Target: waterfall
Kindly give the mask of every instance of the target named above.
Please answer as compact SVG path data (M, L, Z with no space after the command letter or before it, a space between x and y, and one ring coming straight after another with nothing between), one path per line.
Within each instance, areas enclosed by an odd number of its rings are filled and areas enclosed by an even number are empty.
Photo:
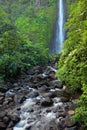
M55 36L51 43L50 52L53 53L60 53L62 49L64 38L64 28L63 30L64 24L64 10L65 12L64 5L64 0L58 0L58 16L56 26L56 31Z
M63 26L64 23L63 18L64 14L63 13L63 0L59 0L59 18L58 22L59 30L59 48L60 52L62 48L62 44L64 40ZM57 38L57 37L56 36L56 38Z

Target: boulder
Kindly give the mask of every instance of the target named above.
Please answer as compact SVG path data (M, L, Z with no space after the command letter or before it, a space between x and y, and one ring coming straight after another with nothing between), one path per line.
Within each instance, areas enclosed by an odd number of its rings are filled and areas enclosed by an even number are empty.
M47 113L51 112L51 110L52 109L48 108L46 110Z
M38 74L37 77L38 79L42 80L47 78L48 77L43 74Z
M65 111L62 111L57 113L57 118L61 117L65 118L67 114L66 113Z
M38 88L39 92L47 92L49 89L50 88L45 85L42 85L42 86Z
M18 83L14 83L13 86L14 87L18 87Z
M0 92L0 97L5 97L5 94Z
M26 99L26 97L24 95L23 98L22 96L19 102L19 103L23 103Z
M5 123L0 121L0 130L5 130L7 128L7 124L5 124Z
M42 69L39 65L37 66L36 66L33 68L34 74L38 74L42 73L43 70Z
M66 127L64 130L80 130L75 126L73 126L69 128Z
M0 92L5 93L8 89L8 87L6 86L0 86Z
M48 75L52 72L56 73L57 70L50 66L47 66L46 73L47 75L48 73Z
M11 121L15 124L19 121L20 121L20 119L19 115L15 113L13 115L12 113L7 116L10 117Z
M60 117L57 121L58 122L58 126L60 129L58 130L64 130L65 126L65 118Z
M49 83L51 87L52 85L55 89L56 88L62 89L63 87L63 83L59 80L54 80Z
M10 119L8 116L4 116L3 118L3 122L7 124L9 123Z
M13 130L13 128L8 128L5 130Z
M44 98L48 98L46 97L51 98L55 98L57 96L56 92L50 92L46 93L42 93L42 95Z
M71 127L76 125L76 122L75 122L71 120L71 116L67 116L65 119L65 126L67 127Z
M33 125L34 126L29 129L31 130L59 130L57 124L55 120L51 120L47 119L49 120L44 119L40 121L38 121Z
M29 98L35 98L40 95L39 94L37 91L36 91L34 91L29 94Z
M50 96L48 97L53 98L54 98L58 95L57 94L56 92L51 92Z
M70 100L69 97L61 97L61 102L64 102L62 103L67 102Z
M41 106L48 107L53 105L53 100L51 98L47 98L45 99L41 102Z
M51 79L55 79L55 72L51 71L49 74L49 76Z
M0 97L0 104L4 103L3 102L4 97Z
M8 128L12 128L15 124L14 125L13 121L10 121L8 127Z
M4 111L1 111L0 114L0 119L2 119L8 114Z
M68 115L74 115L75 113L75 111L74 110L70 110L66 113L68 113Z
M9 104L9 101L6 99L3 103L4 106Z

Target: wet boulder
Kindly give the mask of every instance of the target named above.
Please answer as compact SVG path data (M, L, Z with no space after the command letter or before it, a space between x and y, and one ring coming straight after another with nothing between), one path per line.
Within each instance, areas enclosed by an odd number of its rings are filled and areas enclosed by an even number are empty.
M47 66L46 72L44 72L48 75L52 73L50 72L56 73L57 70L50 66Z
M49 78L54 79L55 79L55 72L53 71L52 70L49 74Z
M48 119L49 120L44 119L40 121L37 121L31 129L32 130L59 130L58 126L55 120L55 119L50 120Z
M8 116L15 125L18 121L20 121L20 119L19 115L15 113L14 114L10 113L12 114L8 114Z
M69 97L61 97L61 102L64 102L62 103L67 102L70 100Z
M0 97L0 104L3 104L3 101L4 97Z
M45 98L43 101L42 99L41 106L46 107L52 106L53 104L53 100L50 98Z
M67 126L64 130L78 130L77 126L73 126L71 127L68 128Z
M0 121L0 130L5 130L7 128L7 124L3 123L5 122Z
M4 116L3 118L3 122L7 124L9 123L10 119L8 116Z
M57 96L56 92L47 92L49 93L44 93L41 95L45 98L55 98Z
M42 92L47 92L49 89L49 87L45 85L43 85L37 89L39 90L37 91Z
M67 116L65 120L65 126L67 127L71 127L76 125L76 122L75 122L71 120L71 116Z
M40 95L39 94L37 91L33 91L29 94L29 98L35 98Z
M57 88L62 89L63 88L63 84L60 80L56 79L58 80L54 80L50 82L50 86L54 86L52 87Z
M8 87L4 85L0 85L0 92L5 93L8 89Z
M13 130L13 128L8 128L5 130Z

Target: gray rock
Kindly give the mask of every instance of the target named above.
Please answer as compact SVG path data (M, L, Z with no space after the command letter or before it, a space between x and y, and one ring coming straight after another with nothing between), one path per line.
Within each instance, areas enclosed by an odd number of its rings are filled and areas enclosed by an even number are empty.
M61 89L63 88L63 83L59 80L54 80L50 82L50 86L53 86L55 89L55 87Z
M39 92L47 92L49 89L50 88L45 85L41 86L39 89L38 87Z
M15 124L14 125L13 121L10 121L9 126L8 124L8 128L12 128Z
M66 116L67 115L65 111L61 111L63 112L59 112L57 115L57 118L61 117L65 118Z
M4 103L3 102L4 97L0 97L0 104Z
M9 124L10 118L6 116L5 116L3 118L3 122L7 124L8 122Z
M19 120L20 122L20 118L19 115L15 113L16 114L9 114L9 116L11 120L11 122L12 120L15 125Z
M6 99L3 103L4 106L9 104L9 101L7 100Z
M61 102L68 102L70 100L69 97L61 97Z
M19 103L23 103L26 99L26 97L24 95L23 98L22 96L19 102Z
M47 78L47 76L42 75L44 74L40 74L36 76L38 77L37 78L41 79L42 80Z
M0 86L0 92L5 93L8 89L8 87L6 86Z
M78 130L76 126L75 126L68 128L67 127L63 130Z
M46 73L47 75L48 73L48 75L52 72L56 73L57 70L50 66L47 66Z
M39 94L37 91L34 91L29 94L29 98L34 98L40 95Z
M6 116L7 113L3 111L0 112L0 117L1 119Z
M8 128L5 130L13 130L13 128Z
M59 130L58 126L55 120L48 120L44 119L41 121L37 121L31 129L32 130Z
M14 83L13 86L14 87L18 87L18 83Z
M0 92L0 97L5 97L5 94Z
M51 79L55 79L55 72L53 71L52 70L49 74L49 76Z
M75 126L76 122L72 121L70 116L67 116L65 120L65 126L70 127Z
M45 99L41 102L41 106L48 107L53 105L53 100L51 98L47 98Z
M57 96L56 92L49 92L47 93L42 93L42 96L45 98L50 97L48 98L53 98Z
M5 124L5 123L0 121L0 130L6 129L7 128L7 124Z

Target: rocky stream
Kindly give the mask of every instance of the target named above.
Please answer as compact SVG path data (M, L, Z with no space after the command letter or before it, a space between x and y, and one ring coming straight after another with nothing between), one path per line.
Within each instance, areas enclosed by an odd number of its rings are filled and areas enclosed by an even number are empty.
M16 82L12 83L9 82L5 85L0 84L0 130L80 130L79 123L71 120L71 116L74 114L76 105L74 97L73 99L70 94L66 92L66 88L60 80L56 78L55 74L57 69L56 65L54 63L53 65L43 66L37 66L27 71L27 74L18 79Z

